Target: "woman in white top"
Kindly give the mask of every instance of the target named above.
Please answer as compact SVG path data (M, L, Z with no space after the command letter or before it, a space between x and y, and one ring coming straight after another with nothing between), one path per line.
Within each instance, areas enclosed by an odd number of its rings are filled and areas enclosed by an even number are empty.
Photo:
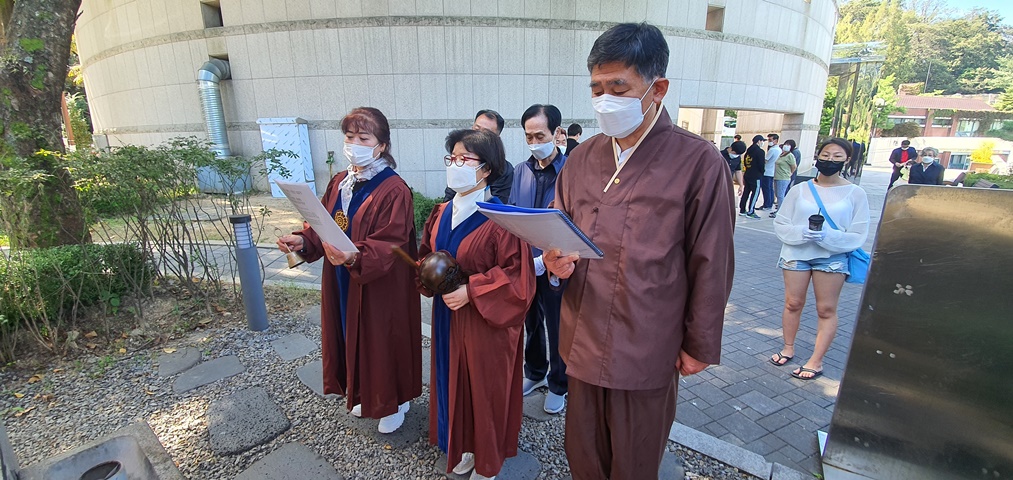
M837 307L842 287L849 272L847 254L861 247L867 239L869 226L869 207L866 192L842 177L841 172L852 154L851 143L835 137L819 145L816 166L819 172L814 185L826 210L821 212L810 187L801 185L790 190L774 222L775 232L783 244L778 265L783 271L785 286L785 302L782 317L784 348L769 359L776 366L783 366L795 356L794 344L810 280L815 294L818 320L814 350L808 361L791 373L793 377L804 380L814 379L822 374L824 356L832 343L838 323ZM817 213L830 217L840 230L832 229L828 220L820 229L810 230L809 217Z

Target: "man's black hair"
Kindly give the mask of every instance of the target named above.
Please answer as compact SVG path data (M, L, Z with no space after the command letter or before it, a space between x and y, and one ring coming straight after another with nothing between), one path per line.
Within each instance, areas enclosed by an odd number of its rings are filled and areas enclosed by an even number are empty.
M582 127L576 123L572 123L567 129L567 135L572 137L573 136L582 135Z
M504 118L497 112L493 110L489 109L483 109L476 114L475 119L484 116L495 121L497 125L497 134L501 134L504 128L505 122Z
M632 66L643 79L647 81L665 77L669 59L669 47L661 31L655 26L645 23L622 23L614 26L597 38L592 47L587 60L587 66L590 73L595 66L611 63L618 63L628 66Z
M546 116L548 129L550 135L556 135L556 129L561 125L561 113L558 108L553 105L534 104L526 109L521 118L521 127L524 128L527 121L532 118L542 115Z
M773 138L775 142L779 140L779 135L775 133L771 133L767 135L768 138L773 137Z
M730 146L731 150L737 154L743 154L748 149L745 143L741 141L735 141Z

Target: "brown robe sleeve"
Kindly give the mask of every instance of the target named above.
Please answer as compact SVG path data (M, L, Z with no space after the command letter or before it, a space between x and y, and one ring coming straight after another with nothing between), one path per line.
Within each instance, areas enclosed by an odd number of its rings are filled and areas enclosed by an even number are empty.
M467 287L469 299L485 321L492 327L501 328L517 326L523 324L526 313L534 297L536 282L530 246L515 236L500 228L495 228L496 236L494 245L497 264L485 272L470 275Z
M707 162L695 178L712 179L713 183L707 182L691 182L690 201L686 207L686 254L689 291L685 321L685 335L681 349L695 359L708 364L718 364L720 360L721 338L725 309L732 286L734 267L734 245L733 238L735 219L735 208L729 172L724 162Z
M387 274L395 261L400 261L393 252L392 246L404 247L415 235L413 201L410 190L399 178L393 177L384 182L397 182L390 195L382 199L380 210L388 214L379 216L385 223L377 225L363 240L354 242L360 253L358 258L348 269L351 278L362 284L367 284Z
M291 233L304 237L304 246L302 251L296 252L305 260L311 263L316 261L323 257L325 253L320 239L316 232L311 227ZM347 172L341 172L333 177L329 183L322 198L321 203L327 208L334 205L340 182L347 174Z
M446 203L435 206L424 224L424 229L421 243L419 247L419 259L421 259L433 251L432 238L432 232L436 227L442 214L445 204ZM418 271L416 268L415 281L418 292L427 297L432 297L435 294L422 285L418 276Z

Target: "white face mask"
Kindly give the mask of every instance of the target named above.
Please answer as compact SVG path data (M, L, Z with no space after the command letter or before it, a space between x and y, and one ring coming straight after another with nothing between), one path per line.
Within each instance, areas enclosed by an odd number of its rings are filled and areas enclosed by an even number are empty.
M468 165L458 166L454 163L447 168L447 186L458 193L466 192L478 185L479 181L477 173L480 168L485 164L473 167Z
M786 153L791 152L791 146L789 145L782 145L781 147L783 151L784 152Z
M634 132L643 122L645 114L641 106L641 102L652 90L655 82L654 81L641 98L622 97L606 94L592 98L592 106L595 111L595 115L602 133L613 138L625 138Z
M347 161L353 166L362 167L370 165L376 158L373 153L377 146L372 147L360 145L352 143L345 143L343 149L343 153Z
M934 157L923 157L922 159L922 163L926 165L931 165L933 162L934 164Z
M739 158L741 156L738 154L729 154L730 158L735 159Z
M535 159L542 160L549 157L555 149L556 145L552 142L537 144L529 144L528 147Z

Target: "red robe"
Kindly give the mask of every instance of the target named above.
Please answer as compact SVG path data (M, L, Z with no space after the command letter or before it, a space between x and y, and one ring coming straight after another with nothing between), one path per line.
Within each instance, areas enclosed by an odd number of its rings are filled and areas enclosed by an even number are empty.
M340 296L338 291L335 268L328 263L324 265L322 278L321 329L324 392L346 395L348 408L361 403L363 417L380 418L397 412L398 405L419 396L421 392L421 307L414 281L415 270L392 254L391 246L395 244L413 256L417 255L412 192L399 176L394 175L382 181L364 201L352 219L352 240L361 254L348 270L351 278L347 299L347 341L343 338L340 314ZM295 233L305 238L304 258L312 263L325 255L320 240L313 228ZM321 202L331 212L339 198L339 184L348 174L342 171L331 179Z
M429 441L438 445L438 399L435 386L439 374L436 359L438 343L449 341L448 412L449 422L447 447L449 472L459 461L464 452L474 452L477 473L490 477L498 473L506 458L516 456L522 417L523 320L535 294L535 278L530 246L491 221L487 221L462 240L455 257L466 272L479 272L470 276L467 287L469 303L451 314L449 339L440 338L435 327L430 396ZM440 217L449 204L441 204L435 208L426 223L419 254L421 258L432 251L438 232ZM428 296L434 295L419 285L419 291Z

